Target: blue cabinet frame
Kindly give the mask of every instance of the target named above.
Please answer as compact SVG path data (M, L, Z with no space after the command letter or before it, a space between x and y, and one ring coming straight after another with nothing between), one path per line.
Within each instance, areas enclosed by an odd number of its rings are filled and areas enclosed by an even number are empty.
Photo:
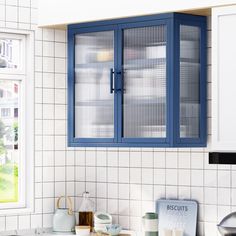
M206 75L207 58L206 33L206 17L177 13L164 14L136 17L132 17L124 19L109 20L90 23L73 24L68 26L68 146L73 147L79 146L82 147L202 147L206 146L207 138L207 97L206 90L207 86ZM75 105L75 77L74 73L75 57L75 35L80 33L95 32L110 30L114 30L114 66L116 71L121 71L122 65L123 42L122 41L123 30L129 28L162 25L167 25L167 50L166 63L167 67L166 71L167 81L167 111L166 138L122 138L122 99L123 95L121 90L114 93L114 138L75 138L75 113L74 109ZM180 24L192 26L198 26L201 32L200 37L200 83L199 87L200 105L200 125L198 138L180 138L180 120L179 116L180 112L180 62ZM115 74L115 79L117 86L122 87L122 76Z

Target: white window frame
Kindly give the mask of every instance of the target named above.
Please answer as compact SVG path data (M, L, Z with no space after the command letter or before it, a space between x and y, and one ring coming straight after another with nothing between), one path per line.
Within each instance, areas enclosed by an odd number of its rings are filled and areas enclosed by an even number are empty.
M20 95L19 100L19 139L18 141L20 149L20 156L18 176L19 192L19 201L16 203L0 203L0 215L32 212L34 208L34 35L33 31L10 30L2 29L0 27L0 38L16 39L21 41L20 46L20 64L19 68L0 68L0 79L8 80L20 81L19 92Z

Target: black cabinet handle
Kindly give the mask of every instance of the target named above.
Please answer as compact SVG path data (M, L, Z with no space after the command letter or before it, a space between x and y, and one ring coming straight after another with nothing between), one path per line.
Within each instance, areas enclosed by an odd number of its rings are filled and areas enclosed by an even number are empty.
M110 72L110 93L112 94L114 92L113 79L114 71L111 67Z

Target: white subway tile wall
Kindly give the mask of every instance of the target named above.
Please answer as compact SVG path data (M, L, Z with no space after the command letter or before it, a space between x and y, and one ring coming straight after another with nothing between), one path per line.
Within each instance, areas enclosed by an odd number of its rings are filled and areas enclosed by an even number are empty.
M125 228L141 230L141 216L147 211L154 211L156 199L163 198L195 199L199 202L198 235L214 236L218 235L216 225L226 214L236 210L236 168L232 166L208 165L208 148L183 148L177 149L165 148L67 148L66 139L66 69L67 47L66 30L37 28L37 0L0 0L0 28L35 30L35 175L35 211L30 214L5 216L0 216L0 231L4 230L43 227L51 227L56 198L62 195L70 196L73 200L76 213L79 208L83 191L88 190L98 210L107 211L113 215L114 222L119 223ZM211 120L211 94L210 90L211 84L211 25L209 17L208 25L208 125ZM210 141L211 128L209 124L208 131ZM66 204L62 200L62 205Z

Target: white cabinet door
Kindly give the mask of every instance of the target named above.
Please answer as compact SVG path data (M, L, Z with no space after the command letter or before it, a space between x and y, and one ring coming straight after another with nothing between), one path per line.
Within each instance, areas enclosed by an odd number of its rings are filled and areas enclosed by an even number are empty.
M213 151L236 151L236 6L231 6L227 7L218 7L213 9L212 14L212 147Z

